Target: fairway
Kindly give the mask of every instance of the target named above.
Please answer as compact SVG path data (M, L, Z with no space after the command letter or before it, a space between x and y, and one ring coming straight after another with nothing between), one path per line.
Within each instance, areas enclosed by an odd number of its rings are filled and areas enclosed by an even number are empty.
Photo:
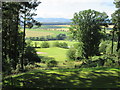
M41 89L50 88L67 88L71 90L73 88L108 88L116 88L120 87L120 82L118 73L120 73L120 69L112 68L85 68L81 69L69 69L51 70L35 70L20 74L16 75L13 75L11 80L8 76L4 82L8 84L10 88L11 87L15 87L30 88L37 88ZM13 86L11 86L12 81L13 79Z
M55 58L56 61L62 62L66 60L67 59L66 55L67 49L60 48L56 47L52 47L50 48L44 48L36 49L37 52L45 52L47 54L42 53L44 54L37 54L41 56L46 56Z

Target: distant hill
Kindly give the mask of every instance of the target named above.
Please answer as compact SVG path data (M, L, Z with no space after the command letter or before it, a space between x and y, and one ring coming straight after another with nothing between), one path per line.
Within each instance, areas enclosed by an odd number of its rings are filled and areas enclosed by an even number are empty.
M33 18L36 20L42 23L59 23L57 22L62 23L70 23L72 21L70 19L62 18Z

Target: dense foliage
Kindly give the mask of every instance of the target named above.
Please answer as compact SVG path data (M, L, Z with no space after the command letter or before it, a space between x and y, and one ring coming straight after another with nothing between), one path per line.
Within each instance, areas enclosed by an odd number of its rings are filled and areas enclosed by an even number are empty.
M72 34L74 39L78 40L78 41L83 43L83 47L84 53L83 53L86 58L90 57L88 56L98 55L99 53L99 46L101 38L102 38L101 35L100 30L101 32L101 28L100 26L107 21L108 15L107 17L106 13L101 13L97 11L89 9L89 10L80 11L79 13L75 13L74 16L75 17L71 20L73 21L71 26L70 30Z
M9 75L11 70L15 70L17 68L17 64L20 64L21 71L22 70L24 69L25 55L29 55L27 54L33 51L31 50L35 51L33 49L29 50L28 49L30 48L26 48L26 50L28 50L29 51L25 51L25 47L26 47L25 42L25 31L26 25L31 28L33 26L32 24L34 23L38 25L40 25L39 23L34 21L32 17L33 16L36 14L32 13L31 14L31 10L35 10L35 9L39 4L40 3L35 1L31 2L32 1L28 2L3 2L2 9L3 14L2 17L2 61L3 59L2 64L2 68L3 72L9 73ZM24 26L24 31L21 31L20 28L20 23L23 22ZM32 20L31 22L33 23L30 23L30 21L31 19ZM23 18L22 20L20 19Z

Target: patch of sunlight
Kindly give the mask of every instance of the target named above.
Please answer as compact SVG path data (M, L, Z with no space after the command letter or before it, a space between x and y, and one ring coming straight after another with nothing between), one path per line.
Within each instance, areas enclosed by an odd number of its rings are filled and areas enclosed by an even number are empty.
M70 80L70 82L75 82L72 84L76 85L80 85L78 84L83 83L79 80Z
M23 86L23 83L20 83L20 86Z
M21 78L18 80L22 80L21 81L25 79Z
M115 71L104 71L104 72L112 74L115 74L117 72Z
M35 77L33 78L39 79L39 77Z
M61 77L56 77L56 79L61 80Z
M54 71L48 71L45 73L51 73L62 74L60 72Z
M34 73L28 73L31 74L36 74Z
M87 76L81 75L81 76L78 77L82 78L89 78Z

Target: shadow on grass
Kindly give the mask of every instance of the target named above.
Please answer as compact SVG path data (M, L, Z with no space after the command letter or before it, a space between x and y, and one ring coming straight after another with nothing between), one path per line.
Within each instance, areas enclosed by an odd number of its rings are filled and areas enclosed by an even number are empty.
M95 71L88 71L90 72L84 71L83 72L81 71L63 72L59 73L56 72L52 73L50 72L48 73L44 71L40 71L38 72L34 72L28 73L18 76L12 78L8 78L5 80L4 81L3 90L6 88L37 88L41 89L48 88L116 88L120 87L120 80L117 78L120 78L117 71L109 72L99 71L101 72Z

